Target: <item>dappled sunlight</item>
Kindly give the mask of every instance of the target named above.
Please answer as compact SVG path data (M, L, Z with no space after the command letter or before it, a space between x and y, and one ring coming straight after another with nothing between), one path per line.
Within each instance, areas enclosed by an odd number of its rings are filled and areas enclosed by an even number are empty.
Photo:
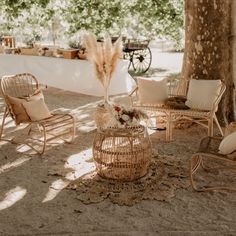
M30 157L21 157L14 161L6 164L2 166L0 166L0 174L5 172L13 168L20 166L24 163L30 160L32 158Z
M95 122L93 121L89 121L85 123L85 122L79 124L78 131L86 132L90 132L96 129L95 124Z
M25 153L33 151L32 150L32 148L26 144L19 144L21 145L17 146L16 151L20 153Z
M17 202L23 198L27 192L27 190L19 186L18 186L13 189L12 189L5 194L5 198L0 202L0 210L3 210L12 206Z
M55 109L51 112L57 113L55 112L65 113L65 114L71 111L70 110L70 109L62 107Z
M93 171L95 171L96 168L92 158L92 148L87 149L79 153L73 155L69 157L64 167L67 168L73 169L74 170L70 172L66 175L66 179L67 179L72 181L81 177Z
M76 154L70 156L63 167L66 169L72 170L65 175L65 179L60 179L56 180L51 184L47 193L45 197L42 202L44 203L52 200L64 189L73 181L94 171L95 169L95 165L92 158L92 148L83 151Z
M92 131L96 128L93 126L92 127L90 126L83 125L79 127L78 130L82 132L87 133Z
M76 109L74 110L81 111L82 111L83 113L84 109L89 108L96 108L98 104L101 104L99 103L103 102L103 100L99 100L99 101L88 103L84 105L80 106Z
M89 118L90 117L89 114L81 114L83 115L79 115L78 118L81 119Z
M52 200L65 188L67 187L70 182L71 181L59 179L55 181L54 181L49 188L48 192L47 192L46 196L43 200L42 202L44 203Z

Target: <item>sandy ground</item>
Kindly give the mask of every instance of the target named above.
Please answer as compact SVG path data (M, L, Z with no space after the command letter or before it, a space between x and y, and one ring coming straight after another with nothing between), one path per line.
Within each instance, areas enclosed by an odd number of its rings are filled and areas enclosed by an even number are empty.
M169 202L145 200L131 207L116 205L107 200L97 204L86 205L78 200L75 191L65 188L72 180L79 177L85 172L93 169L93 163L84 163L77 176L71 175L70 164L71 160L77 161L82 160L84 156L88 155L92 157L91 150L95 129L93 118L93 111L100 99L95 97L61 91L54 89L49 89L44 92L46 101L50 110L69 111L77 117L77 135L74 144L62 144L48 150L42 158L36 155L29 156L16 151L16 145L1 142L0 157L0 235L105 235L181 235L236 235L236 197L235 193L224 192L220 193L196 193L190 188L178 190L173 198ZM189 158L197 149L201 138L206 135L206 131L197 125L187 129L174 131L174 141L169 143L164 141L165 133L161 131L150 133L154 152L182 159L187 168ZM64 179L58 172L59 169L66 174ZM1 114L3 111L3 101L1 98L0 103ZM125 101L126 97L119 97L118 101ZM53 171L55 166L57 171Z

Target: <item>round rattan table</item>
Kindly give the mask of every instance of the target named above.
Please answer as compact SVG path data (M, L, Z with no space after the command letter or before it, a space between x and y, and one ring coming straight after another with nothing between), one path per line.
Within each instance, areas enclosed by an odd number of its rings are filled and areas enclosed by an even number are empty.
M148 167L151 161L152 151L150 139L145 127L140 125L141 126L133 126L122 128L114 127L110 127L103 129L98 129L94 139L93 148L93 156L96 166L98 174L103 177L108 178L124 181L131 181L139 178L143 176L147 173Z

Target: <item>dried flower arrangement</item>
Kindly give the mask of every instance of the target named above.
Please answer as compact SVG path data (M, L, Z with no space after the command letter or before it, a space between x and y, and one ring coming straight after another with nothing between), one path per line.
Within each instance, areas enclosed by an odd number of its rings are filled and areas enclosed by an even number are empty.
M146 114L140 110L133 108L127 108L123 106L119 105L113 105L110 107L111 117L113 118L111 122L112 124L112 126L122 127L131 126L135 126L139 125L141 120L147 120L148 118L147 114Z
M86 49L87 53L87 59L92 62L95 68L96 76L97 78L101 83L104 88L105 92L104 97L104 102L107 103L109 102L108 90L112 76L116 68L117 63L118 59L122 58L122 39L121 37L117 39L117 40L113 45L112 42L111 37L107 34L105 34L103 42L98 42L96 37L94 34L90 33L85 33L83 37L83 43Z

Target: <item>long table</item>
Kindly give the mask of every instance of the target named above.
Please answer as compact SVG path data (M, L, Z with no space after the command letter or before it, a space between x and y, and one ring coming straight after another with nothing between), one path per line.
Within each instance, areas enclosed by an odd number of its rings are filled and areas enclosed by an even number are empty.
M66 90L95 96L100 96L104 95L104 90L100 83L96 78L96 77L93 65L87 60L74 60L59 58L35 56L21 55L0 54L0 76L19 73L29 72L36 76L40 83L45 84L49 86ZM110 83L109 92L110 95L125 93L129 92L131 90L133 82L131 77L128 72L128 61L120 60L117 65L116 71L115 71Z

